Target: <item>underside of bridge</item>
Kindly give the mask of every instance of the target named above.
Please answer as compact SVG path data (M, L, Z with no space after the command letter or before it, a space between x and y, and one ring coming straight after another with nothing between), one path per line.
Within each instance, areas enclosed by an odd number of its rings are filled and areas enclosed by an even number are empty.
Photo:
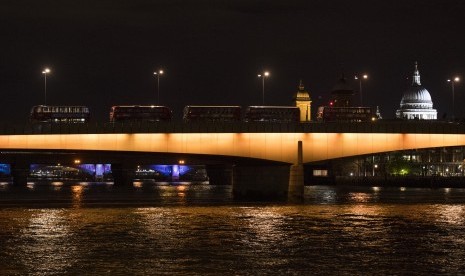
M90 172L90 181L98 181L104 179L113 182L115 186L133 185L134 180L139 178L138 172L141 167L169 167L169 181L179 180L173 173L181 167L201 167L205 172L210 185L232 185L234 195L238 198L283 198L287 196L290 176L291 164L273 161L240 157L194 154L158 153L107 151L37 150L9 150L0 152L0 164L8 164L14 185L19 186L25 186L31 177L31 168L40 164L46 167L81 168L85 166L93 166ZM98 176L95 168L102 166L102 173L107 173L105 167L109 167L108 175ZM301 185L303 186L303 177Z
M137 169L158 165L168 167L168 179L172 181L179 179L173 172L183 166L200 167L209 183L213 185L232 185L234 194L238 197L284 197L291 189L290 183L295 179L299 179L295 183L300 183L308 185L335 184L369 184L378 185L382 183L393 184L402 181L418 182L420 186L426 179L434 178L438 181L454 181L460 184L464 183L465 167L465 147L461 146L403 150L361 155L310 162L302 165L251 158L203 154L168 153L119 151L98 151L94 150L86 151L64 150L31 150L9 149L0 152L0 164L10 164L9 174L13 177L14 185L25 185L31 176L31 165L36 164L75 167L79 164L92 164L95 168L101 166L102 173L107 173L105 165L108 165L109 179L116 185L132 185L133 181L141 177ZM106 174L102 177L96 175L95 171L91 181L106 179ZM0 177L3 172L0 167ZM299 184L297 190L301 188Z

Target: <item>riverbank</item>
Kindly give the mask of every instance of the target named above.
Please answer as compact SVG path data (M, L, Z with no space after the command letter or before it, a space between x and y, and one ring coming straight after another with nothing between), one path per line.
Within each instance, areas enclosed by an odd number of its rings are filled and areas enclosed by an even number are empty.
M369 176L365 177L344 177L334 177L318 178L314 177L305 183L307 185L323 185L358 186L398 187L407 187L430 188L465 188L465 176L456 177L424 176L426 177L418 176L391 176L373 177Z

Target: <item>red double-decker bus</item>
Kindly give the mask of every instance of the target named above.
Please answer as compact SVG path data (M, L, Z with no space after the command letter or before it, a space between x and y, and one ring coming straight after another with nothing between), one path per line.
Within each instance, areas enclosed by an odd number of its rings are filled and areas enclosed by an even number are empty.
M300 110L298 107L290 106L250 106L246 108L245 117L245 122L276 122L280 123L299 122L300 120Z
M239 106L185 106L183 114L183 120L186 122L236 122L241 121L241 112L242 108Z
M85 123L89 121L90 117L90 111L88 107L84 106L53 106L40 105L31 107L30 118L30 122L39 122L62 123Z
M129 105L127 106L120 105L111 107L110 116L110 122L138 121L158 122L163 121L170 121L172 117L172 113L171 109L165 106L149 106Z

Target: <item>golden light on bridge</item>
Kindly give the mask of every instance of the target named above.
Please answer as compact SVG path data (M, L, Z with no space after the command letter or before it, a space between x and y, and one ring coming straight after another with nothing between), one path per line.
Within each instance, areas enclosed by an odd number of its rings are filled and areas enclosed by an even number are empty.
M465 134L434 134L412 133L168 133L151 133L117 134L83 134L17 135L0 135L0 144L4 150L16 149L33 150L31 149L52 150L115 151L146 152L158 152L180 154L198 154L232 156L251 158L283 162L294 164L296 159L298 140L303 142L303 163L337 158L400 150L455 146L465 145ZM186 159L177 160L178 164L186 164ZM84 160L77 159L72 161L78 164Z

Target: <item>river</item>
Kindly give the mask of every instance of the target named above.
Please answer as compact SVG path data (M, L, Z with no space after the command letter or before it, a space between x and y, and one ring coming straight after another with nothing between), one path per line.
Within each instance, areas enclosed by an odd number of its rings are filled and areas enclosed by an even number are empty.
M0 185L0 275L249 275L441 275L465 274L465 189L443 189L307 186L303 202L255 202L233 200L230 186L188 185L158 185L137 183L132 188L118 188L111 185L84 183L66 184L57 182L43 184L31 183L25 188L16 188L4 183Z

